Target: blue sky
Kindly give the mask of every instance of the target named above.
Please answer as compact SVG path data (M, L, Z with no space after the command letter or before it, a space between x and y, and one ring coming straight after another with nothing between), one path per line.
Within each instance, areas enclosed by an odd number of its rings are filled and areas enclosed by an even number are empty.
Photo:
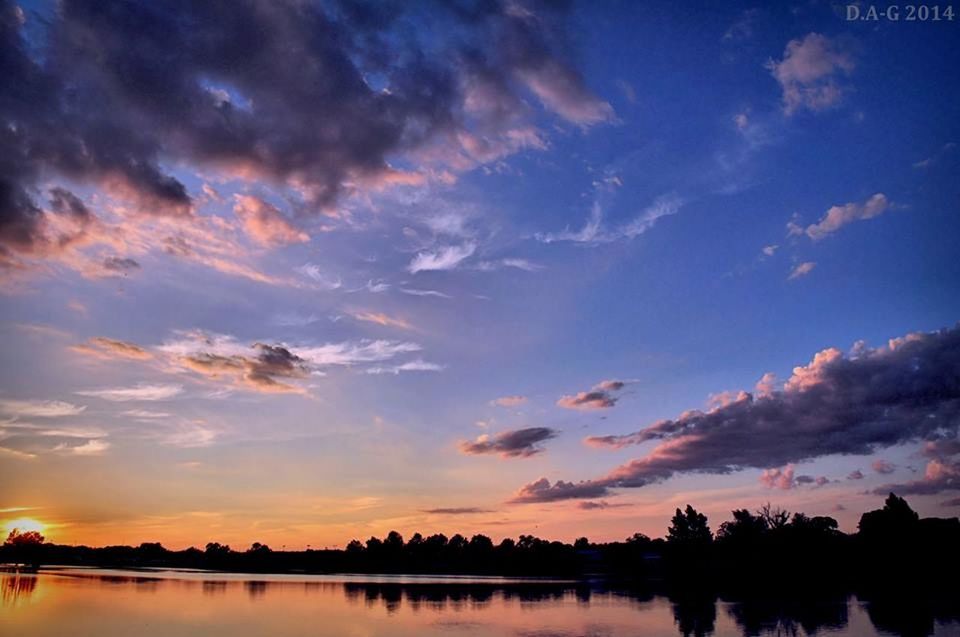
M749 390L769 371L786 401L794 369L830 347L847 354L814 370L852 396L858 386L839 381L841 364L903 366L889 338L929 333L916 356L947 355L960 312L958 95L956 22L847 22L841 8L818 2L764 6L623 2L554 9L534 3L499 4L486 14L455 15L426 4L385 22L352 23L346 3L318 6L315 30L304 28L303 78L288 64L261 76L255 52L236 68L231 46L263 52L288 29L287 5L246 16L268 36L251 41L213 10L194 16L222 40L190 54L150 49L136 33L172 27L145 8L106 17L74 6L5 5L4 47L32 59L31 77L50 77L60 101L10 86L0 107L13 127L2 178L31 202L4 198L2 327L7 344L0 375L4 416L0 473L7 485L0 508L29 510L60 539L89 542L162 540L176 546L205 541L335 544L392 528L617 539L638 530L659 536L674 506L692 502L719 524L732 508L767 502L835 517L849 530L888 484L904 486L924 514L953 515L960 461L928 446L957 439L957 415L921 432L924 413L911 412L896 435L872 433L856 453L843 441L764 465L762 448L745 465L685 464L640 486L603 478L621 464L657 453L660 438L605 449L584 438L630 434L693 409L710 410L710 396ZM588 483L587 497L524 496L539 478ZM923 409L948 408L956 387L942 377L922 391ZM88 154L72 163L47 148L50 139L82 139ZM97 108L78 112L65 107L68 85ZM112 33L101 51L75 34ZM152 91L165 83L186 95L181 103ZM873 422L865 415L850 423L851 439ZM133 46L128 68L110 56ZM64 129L43 128L47 107ZM191 44L202 34L170 31ZM99 117L119 129L105 137ZM214 112L235 122L222 131ZM875 350L858 358L857 341ZM85 212L64 212L75 199Z

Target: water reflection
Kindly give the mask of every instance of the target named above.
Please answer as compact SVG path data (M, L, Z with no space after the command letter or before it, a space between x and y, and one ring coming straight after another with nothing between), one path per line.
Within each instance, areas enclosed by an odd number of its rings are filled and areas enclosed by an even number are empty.
M0 573L0 603L4 607L12 607L27 602L34 592L37 584L37 578L34 574L13 572L15 573Z
M705 637L714 633L715 628L717 604L717 599L715 595L700 594L675 597L672 601L673 614L680 633L685 637Z
M849 607L846 596L814 598L794 597L783 599L771 598L751 599L729 604L727 612L741 630L743 635L749 637L772 634L777 635L793 636L806 634L811 635L826 629L839 630L847 626Z
M608 637L642 634L693 637L807 637L812 635L929 637L960 634L960 608L954 598L936 601L862 593L807 596L732 597L709 591L679 593L642 589L625 589L597 583L445 580L382 578L374 583L334 577L257 576L254 580L238 574L113 571L68 569L29 574L3 573L0 582L4 612L0 614L0 634L60 635L65 634L95 634L101 637L136 633L145 637L185 634L185 626L203 635L245 637L267 633L279 637L337 635L362 627L363 634L399 636L428 635L535 635L542 637L601 635ZM35 595L38 585L43 588L43 595ZM23 603L33 595L35 603Z

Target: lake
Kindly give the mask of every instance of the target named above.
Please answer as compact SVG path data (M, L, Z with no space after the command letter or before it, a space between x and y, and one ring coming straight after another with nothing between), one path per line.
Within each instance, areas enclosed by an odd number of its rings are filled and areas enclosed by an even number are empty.
M644 635L656 636L827 635L858 637L886 635L960 636L960 615L930 606L860 600L852 596L812 601L725 601L712 596L677 600L653 594L612 590L599 583L491 578L392 576L323 576L259 575L160 570L144 571L45 567L39 574L1 573L2 601L0 636L103 637L254 636L286 637L301 636L413 636L612 637Z

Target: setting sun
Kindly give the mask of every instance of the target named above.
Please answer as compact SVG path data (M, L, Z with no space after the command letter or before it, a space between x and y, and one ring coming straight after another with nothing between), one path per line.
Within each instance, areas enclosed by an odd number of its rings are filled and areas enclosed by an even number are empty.
M18 518L4 522L3 535L6 536L15 529L24 532L34 531L42 533L47 529L47 526L41 522L31 518Z

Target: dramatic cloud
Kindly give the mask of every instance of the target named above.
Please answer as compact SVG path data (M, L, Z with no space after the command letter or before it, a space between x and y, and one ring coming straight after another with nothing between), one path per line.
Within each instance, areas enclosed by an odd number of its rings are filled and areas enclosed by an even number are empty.
M847 355L834 348L820 351L808 365L796 367L784 386L758 398L745 391L707 411L689 410L675 419L660 421L636 433L586 438L588 445L616 448L652 442L658 443L646 456L621 465L599 479L573 484L560 481L560 486L540 482L524 487L514 500L539 501L605 496L615 487L640 487L665 480L678 473L729 473L746 468L764 469L831 455L866 455L883 448L921 440L933 440L929 453L946 458L960 429L960 326L931 333L914 333L890 340L887 345L872 349L860 343ZM941 458L931 461L925 482L950 486L956 466ZM932 488L915 484L914 489Z
M604 380L593 387L590 391L580 392L574 395L564 395L555 403L560 407L568 409L587 410L606 409L614 406L619 398L613 394L619 391L625 386L625 382L614 380Z
M66 0L38 19L6 0L0 3L0 43L5 77L0 93L4 126L0 141L0 262L18 268L22 256L42 258L59 247L51 237L77 242L98 220L72 197L58 193L49 212L35 201L36 186L53 178L93 186L140 218L159 217L189 222L199 204L170 166L283 188L299 195L303 209L335 215L342 197L359 191L423 183L427 173L465 170L523 149L545 147L527 98L532 95L562 119L583 126L615 119L610 105L594 96L568 58L572 46L566 31L566 5L537 2L435 4L429 12L399 4L283 2L242 4L213 2L127 3L112 5ZM251 198L237 203L246 230L260 243L294 243L306 238L272 209ZM401 157L418 164L410 173L392 168L387 158ZM47 226L70 222L74 232L52 234ZM217 201L220 196L208 185L201 198ZM408 9L422 24L410 31ZM27 36L25 22L35 20L39 26Z
M458 267L463 261L471 256L476 251L476 244L469 242L459 246L448 246L429 251L420 252L415 256L407 268L410 273L415 273L423 271L437 271L452 270Z
M498 454L505 458L514 457L529 457L544 451L540 443L553 438L559 433L555 430L547 427L534 427L502 432L492 437L486 434L479 436L475 441L462 441L459 447L462 453L473 455L488 454Z
M794 280L808 275L816 266L816 262L802 262L794 267L788 277L788 280Z
M503 396L491 401L491 405L509 408L511 408L519 406L527 402L527 397L520 395L513 395L509 396Z
M117 387L73 392L79 395L100 398L106 400L116 402L141 401L157 401L166 400L179 395L183 392L183 386L172 384L140 384L130 387Z
M781 87L784 112L791 115L802 109L820 111L838 104L843 97L844 89L837 80L840 76L849 74L856 68L852 55L835 41L817 33L810 33L802 39L791 40L786 46L783 59L779 61L770 60L766 66Z
M277 208L257 197L246 195L235 195L236 203L233 210L242 223L245 231L250 238L263 246L275 246L309 241L309 235L293 226Z
M49 418L73 416L81 414L87 407L60 401L10 400L0 400L0 413L15 417L40 417Z
M848 203L842 206L832 206L818 223L809 225L803 232L813 240L820 240L836 231L841 227L855 221L870 219L882 214L890 208L890 203L884 194L876 193L862 204L856 203Z
M135 344L105 337L95 337L88 340L86 344L77 345L70 348L74 352L100 359L115 359L148 360L154 358L152 354Z

